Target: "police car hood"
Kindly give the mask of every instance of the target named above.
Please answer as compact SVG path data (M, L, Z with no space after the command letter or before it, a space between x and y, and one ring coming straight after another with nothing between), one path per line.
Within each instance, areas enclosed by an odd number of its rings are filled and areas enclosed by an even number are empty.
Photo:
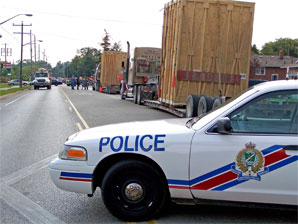
M186 127L186 123L190 118L183 119L179 119L171 119L150 121L134 122L123 123L101 126L84 130L73 135L69 137L67 144L70 140L73 144L73 142L77 142L95 139L97 140L102 137L125 136L129 135L131 136L135 135L158 134L170 134L179 133L183 132L190 131L190 129Z

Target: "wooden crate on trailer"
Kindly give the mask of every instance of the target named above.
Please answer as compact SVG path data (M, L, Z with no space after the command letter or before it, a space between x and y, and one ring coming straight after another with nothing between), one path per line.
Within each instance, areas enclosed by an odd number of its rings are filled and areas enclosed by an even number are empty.
M127 57L127 53L123 52L111 51L105 51L102 53L101 60L101 69L100 82L102 87L106 87L108 85L119 85L123 76L124 68L121 66L126 66ZM119 74L121 77L120 81L119 79Z
M254 3L225 0L177 0L166 4L164 10L164 20L162 42L161 86L161 93L159 101L174 106L182 105L186 102L188 95L192 94L212 96L218 96L220 95L230 97L234 96L248 87L248 80L251 51L251 45L254 10Z

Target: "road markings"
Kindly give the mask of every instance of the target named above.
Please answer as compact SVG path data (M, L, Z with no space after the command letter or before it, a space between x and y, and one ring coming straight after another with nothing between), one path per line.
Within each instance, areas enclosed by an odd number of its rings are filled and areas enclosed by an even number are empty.
M11 174L0 179L0 187L1 189L0 194L0 198L4 201L11 207L27 218L29 222L36 224L54 224L58 223L65 224L59 218L53 215L36 203L34 202L12 187L8 186L19 181L24 178L48 166L49 162L56 158L57 154L53 155L40 161L23 168Z
M14 103L24 97L30 94L26 94L22 96L4 105L5 107L13 103Z
M64 89L60 88L58 89L62 89L61 90L65 96L75 112L76 112L77 115L84 125L87 130L89 127L85 120L83 118L78 111L71 101L70 99L63 90Z
M0 181L0 185L2 188L2 184L10 185L15 183L24 178L48 166L48 165L52 160L56 158L58 154L56 154L54 155L49 157L30 165L19 170L11 174L1 178Z
M80 123L76 123L79 130L80 131L84 130L83 129Z
M54 223L52 224L60 223L60 224L64 223L64 222L44 209L40 206L32 201L21 193L13 188L8 186L2 185L1 188L0 197L8 204L13 208L15 209L32 223L37 224L47 224Z
M69 107L70 112L72 112L72 107ZM66 102L67 102L67 101L66 100Z

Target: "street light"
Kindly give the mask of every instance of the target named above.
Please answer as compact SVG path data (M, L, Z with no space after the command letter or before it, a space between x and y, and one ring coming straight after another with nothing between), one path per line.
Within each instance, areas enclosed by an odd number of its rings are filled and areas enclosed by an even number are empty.
M3 22L0 23L0 25L1 25L10 20L18 16L24 15L30 17L34 15L31 14L18 14L8 19Z

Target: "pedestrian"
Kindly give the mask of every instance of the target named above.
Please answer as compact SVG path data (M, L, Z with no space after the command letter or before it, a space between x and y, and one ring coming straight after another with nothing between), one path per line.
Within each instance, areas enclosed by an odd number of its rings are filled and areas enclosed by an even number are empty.
M80 82L80 78L78 76L76 82L77 86L77 90L79 90Z
M75 76L72 76L71 81L71 87L73 91L75 86L76 85L76 81L74 77Z
M85 77L82 82L82 87L85 89L83 90L88 90L88 81Z

